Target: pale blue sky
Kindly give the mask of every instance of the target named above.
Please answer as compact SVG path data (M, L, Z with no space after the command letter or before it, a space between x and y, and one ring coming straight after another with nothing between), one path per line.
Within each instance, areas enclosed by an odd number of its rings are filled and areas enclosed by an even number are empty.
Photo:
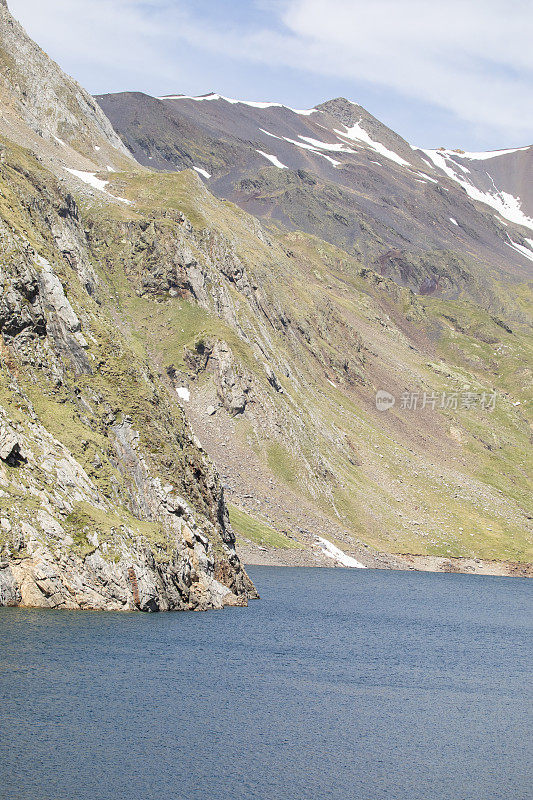
M415 0L193 0L45 0L8 0L11 10L41 46L93 94L134 89L154 95L174 93L201 94L211 91L241 99L278 101L297 108L308 108L340 94L362 105L412 143L426 147L449 146L475 151L533 144L533 3L529 0L449 0L445 3Z

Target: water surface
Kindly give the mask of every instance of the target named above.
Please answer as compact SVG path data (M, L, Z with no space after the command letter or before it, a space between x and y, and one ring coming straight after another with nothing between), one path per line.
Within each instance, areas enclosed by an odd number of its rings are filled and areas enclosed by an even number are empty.
M531 583L521 579L368 570L255 568L249 570L263 597L245 609L228 609L222 612L154 615L0 609L0 799L14 800L525 800L531 798L530 745Z

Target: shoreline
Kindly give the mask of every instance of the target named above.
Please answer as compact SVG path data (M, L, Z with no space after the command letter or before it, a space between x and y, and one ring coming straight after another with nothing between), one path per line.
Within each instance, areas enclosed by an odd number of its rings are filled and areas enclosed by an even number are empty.
M511 562L464 557L446 557L411 554L371 554L366 559L365 569L377 569L481 575L505 577L533 578L533 564L525 562ZM306 549L294 549L287 550L268 548L241 541L237 543L237 552L244 567L250 566L309 567L317 568L330 567L347 568L320 553Z

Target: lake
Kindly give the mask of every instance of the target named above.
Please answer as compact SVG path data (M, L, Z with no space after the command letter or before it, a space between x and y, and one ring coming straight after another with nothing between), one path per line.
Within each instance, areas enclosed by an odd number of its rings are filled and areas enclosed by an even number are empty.
M128 614L92 612L0 609L0 799L10 800L524 800L531 797L531 583L525 579L372 570L255 568L249 570L263 598L248 607L208 613Z

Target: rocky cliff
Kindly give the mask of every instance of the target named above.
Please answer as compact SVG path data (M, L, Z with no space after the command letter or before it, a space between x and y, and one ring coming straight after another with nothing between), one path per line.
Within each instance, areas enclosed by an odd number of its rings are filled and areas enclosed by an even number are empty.
M7 111L2 118L0 144L0 605L129 610L205 609L244 604L257 593L240 564L218 474L190 428L176 393L158 378L139 344L132 321L122 319L115 303L116 290L98 253L107 245L88 224L68 185L78 190L82 205L94 195L86 182L88 173L73 167L97 166L102 156L116 164L130 163L109 123L91 97L60 71L12 19L4 3L0 9L0 81ZM114 227L109 221L120 202L102 192L97 212L107 218L108 235L124 236L119 209ZM151 255L145 251L137 261L140 270ZM139 214L138 230L150 226Z
M0 329L1 339L0 441L0 601L40 606L153 610L175 608L205 608L242 603L255 592L239 563L218 477L192 433L177 400L157 380L132 337L108 308L112 290L91 253L99 243L88 239L75 201L30 155L6 142L2 150L0 220Z

